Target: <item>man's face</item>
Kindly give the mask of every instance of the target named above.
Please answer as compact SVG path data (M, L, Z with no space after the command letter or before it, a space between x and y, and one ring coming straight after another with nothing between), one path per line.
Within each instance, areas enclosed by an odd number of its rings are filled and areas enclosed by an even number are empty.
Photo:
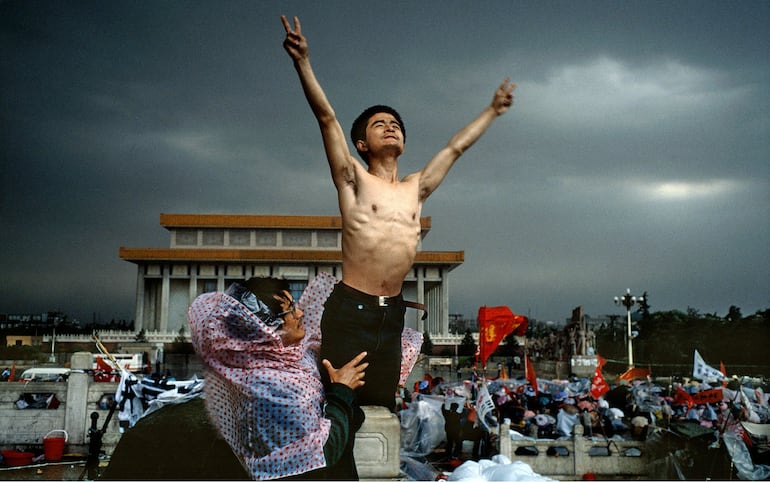
M368 120L366 132L365 151L372 152L378 152L382 150L398 150L397 155L404 151L404 138L401 125L392 114L386 113L377 113Z
M296 306L292 296L289 292L283 291L282 296L275 295L275 298L281 302L282 313L278 313L284 321L280 331L280 335L285 347L299 343L305 337L305 330L303 322L303 311Z

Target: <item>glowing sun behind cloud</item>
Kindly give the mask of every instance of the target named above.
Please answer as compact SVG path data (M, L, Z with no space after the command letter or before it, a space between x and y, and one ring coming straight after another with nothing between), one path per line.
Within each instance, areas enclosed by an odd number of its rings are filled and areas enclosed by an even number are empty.
M690 200L700 198L719 196L734 191L737 187L735 182L728 180L714 180L710 181L670 181L646 184L640 187L653 199L668 200Z

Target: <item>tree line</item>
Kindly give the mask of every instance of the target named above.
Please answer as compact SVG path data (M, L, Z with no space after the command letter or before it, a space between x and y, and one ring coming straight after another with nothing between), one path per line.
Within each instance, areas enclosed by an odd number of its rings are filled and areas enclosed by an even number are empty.
M690 376L692 372L693 358L696 349L709 366L719 369L720 363L724 363L728 375L770 376L770 358L767 354L770 347L770 309L761 310L749 316L743 316L739 307L731 305L726 316L722 317L714 313L701 314L697 309L687 307L687 311L675 310L652 312L645 297L638 310L632 313L632 320L634 365L638 367L650 367L655 376ZM609 361L605 367L611 372L620 373L626 369L628 359L626 339L627 323L625 316L616 316L611 323L600 326L596 332L596 352ZM513 336L508 336L492 355L498 357L522 356L525 352ZM563 330L563 328L549 327L543 323L531 322L527 330L527 338L531 340L548 337ZM471 360L478 348L468 328L463 339L457 350L458 355ZM433 345L427 332L422 352L428 354L433 353Z
M744 317L738 307L732 305L724 318L714 314L701 314L697 309L689 308L685 311L676 310L651 312L642 308L632 315L633 331L639 334L632 340L635 366L649 366L653 368L653 373L670 374L665 372L681 371L681 367L692 367L694 351L698 351L708 365L718 369L723 362L729 376L737 374L770 376L770 358L767 354L770 346L770 309L759 311L752 315ZM603 327L597 334L597 351L606 358L627 360L627 348L625 342L626 320L622 318L620 326Z

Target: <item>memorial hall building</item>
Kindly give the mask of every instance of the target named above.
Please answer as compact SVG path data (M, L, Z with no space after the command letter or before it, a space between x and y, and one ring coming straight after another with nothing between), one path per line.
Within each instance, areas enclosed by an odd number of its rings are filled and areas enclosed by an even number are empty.
M119 253L121 259L134 263L137 267L135 331L178 333L182 329L189 334L187 310L193 299L204 292L223 291L233 282L256 276L280 277L290 281L293 296L298 299L307 284L318 274L324 272L342 279L341 218L337 216L237 215L232 214L160 214L160 224L170 232L169 248L143 248L121 247ZM423 312L412 309L406 310L406 326L439 338L449 335L449 273L464 262L464 251L421 251L421 245L431 226L431 217L422 217L421 222L421 238L414 264L404 281L403 294L405 299L426 304L428 312L427 320L421 320Z

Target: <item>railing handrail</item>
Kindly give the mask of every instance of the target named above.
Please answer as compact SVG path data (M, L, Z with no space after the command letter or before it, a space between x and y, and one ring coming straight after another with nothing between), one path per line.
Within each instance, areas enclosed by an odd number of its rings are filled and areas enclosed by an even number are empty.
M98 330L99 339L103 342L136 342L137 332L126 330ZM178 338L179 334L174 332L158 331L144 331L144 339L149 343L169 343L174 341ZM81 343L80 342L93 343L92 334L56 334L55 342ZM41 337L43 342L50 342L52 338L52 334L45 334Z

